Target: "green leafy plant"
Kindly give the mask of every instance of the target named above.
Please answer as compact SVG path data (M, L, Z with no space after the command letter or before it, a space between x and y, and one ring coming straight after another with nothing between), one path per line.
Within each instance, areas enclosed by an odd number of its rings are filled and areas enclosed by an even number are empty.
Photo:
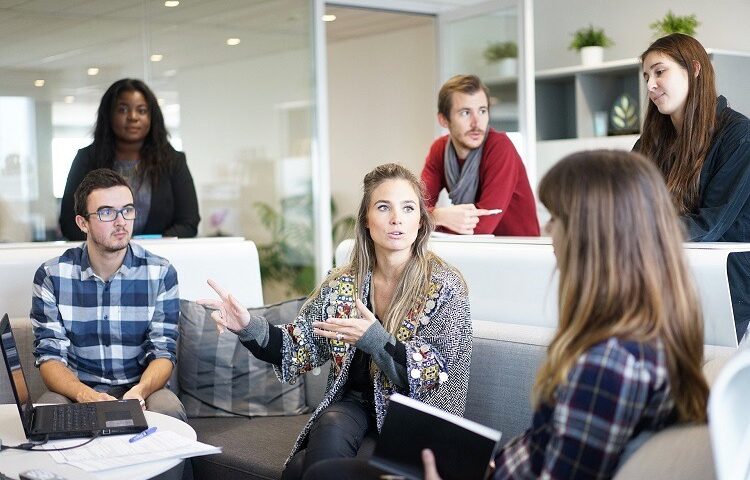
M579 51L584 47L593 46L608 47L614 45L613 40L605 35L604 30L600 28L596 28L591 24L587 27L583 27L572 34L573 38L569 46L569 49Z
M506 58L516 58L518 55L518 47L516 43L511 41L506 42L496 42L488 44L483 53L485 60L490 64L498 62Z
M281 212L264 202L254 202L253 207L257 213L263 226L269 231L271 239L269 243L257 246L261 273L261 278L265 281L274 281L286 286L287 294L307 295L316 287L316 281L314 268L313 229L311 221L312 215L312 196L308 194L284 199ZM352 237L355 221L354 216L345 216L333 222L332 231L334 246L346 238ZM336 217L336 204L331 202L332 218Z
M656 21L650 24L650 28L654 31L654 36L658 38L675 33L680 33L692 36L696 35L696 29L700 24L695 14L682 16L676 15L670 10L669 10L662 19Z

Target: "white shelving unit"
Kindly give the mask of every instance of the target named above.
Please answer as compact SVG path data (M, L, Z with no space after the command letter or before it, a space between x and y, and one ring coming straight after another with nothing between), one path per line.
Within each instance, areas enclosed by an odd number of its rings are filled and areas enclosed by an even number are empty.
M642 124L648 105L646 86L643 80L640 60L635 58L606 62L593 66L576 66L537 71L536 78L537 169L539 178L559 159L572 152L590 149L631 149L641 134L594 137L594 114L598 111L607 111L608 117L614 101L625 92L637 102L640 122ZM746 81L750 76L750 53L726 51L707 49L716 73L718 93L728 98L731 107L745 114L750 114L750 96Z

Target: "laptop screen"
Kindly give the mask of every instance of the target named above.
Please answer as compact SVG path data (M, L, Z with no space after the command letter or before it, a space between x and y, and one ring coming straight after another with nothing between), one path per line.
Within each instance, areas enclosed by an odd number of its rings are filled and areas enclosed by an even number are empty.
M27 434L30 430L31 426L33 407L27 383L24 376L16 344L7 314L5 314L0 322L0 344L3 354L10 381L19 411L24 429Z

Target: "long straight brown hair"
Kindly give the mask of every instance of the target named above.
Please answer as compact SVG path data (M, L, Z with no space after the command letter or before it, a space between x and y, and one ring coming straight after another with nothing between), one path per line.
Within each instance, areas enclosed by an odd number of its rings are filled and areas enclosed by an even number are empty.
M647 48L640 57L643 63L649 53L656 52L669 56L687 71L689 85L681 131L677 132L668 115L661 114L653 102L647 99L648 105L641 138L640 153L653 160L666 178L667 187L680 214L691 212L698 206L700 173L702 168L716 128L716 101L717 97L714 69L704 48L697 40L690 36L676 33L658 39ZM700 65L700 70L696 76L695 62Z
M417 195L419 204L420 224L417 236L411 248L411 255L404 269L385 317L381 321L385 329L394 336L410 309L414 308L427 291L431 279L432 267L435 262L448 267L440 258L429 251L427 247L430 235L434 229L434 223L426 208L423 184L411 171L400 165L391 163L378 166L364 177L362 198L356 220L354 246L349 263L334 270L324 283L345 273L354 274L357 293L362 292L364 277L376 266L375 246L367 227L367 216L372 200L373 191L386 180L404 180L412 187ZM310 298L320 296L320 286Z
M567 375L579 356L592 346L611 337L646 342L660 340L665 348L670 384L679 418L685 421L705 421L708 387L701 370L703 354L703 322L697 294L683 256L682 231L673 205L660 174L653 164L641 155L618 151L591 151L570 155L552 167L539 183L540 200L551 213L562 232L556 244L557 265L560 273L559 294L559 326L535 382L534 397L536 402L552 403L555 389L567 381Z

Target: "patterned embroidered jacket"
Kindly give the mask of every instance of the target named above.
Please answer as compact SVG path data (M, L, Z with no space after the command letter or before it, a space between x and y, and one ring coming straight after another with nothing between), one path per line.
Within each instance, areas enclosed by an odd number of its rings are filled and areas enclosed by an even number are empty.
M459 273L435 261L433 265L429 290L403 322L396 338L405 345L409 385L408 389L392 384L383 372L377 371L373 379L377 427L381 430L390 394L397 392L457 415L463 415L466 402L472 347L472 330L467 287ZM356 346L328 339L313 334L312 321L325 321L329 317L348 318L356 309L354 305L355 284L353 275L341 275L322 286L320 295L305 306L293 323L281 327L283 332L282 365L274 368L281 381L294 383L299 375L309 372L319 374L321 365L331 359L331 364L326 393L299 436L287 461L304 446L312 425L324 409L342 397ZM368 298L371 278L370 272L362 283L361 299Z

